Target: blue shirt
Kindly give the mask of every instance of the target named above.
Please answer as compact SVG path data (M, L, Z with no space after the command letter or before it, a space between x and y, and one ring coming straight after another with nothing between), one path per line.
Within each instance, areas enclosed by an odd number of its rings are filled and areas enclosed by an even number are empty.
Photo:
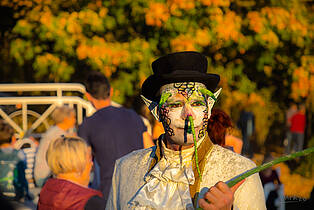
M106 201L111 187L111 181L116 160L129 153L135 150L142 149L143 147L143 139L142 134L147 130L141 118L137 115L135 111L121 107L121 108L110 106L101 109L96 112L90 117L84 119L83 123L79 126L78 135L87 141L91 145L93 152L95 158L100 167L100 188Z

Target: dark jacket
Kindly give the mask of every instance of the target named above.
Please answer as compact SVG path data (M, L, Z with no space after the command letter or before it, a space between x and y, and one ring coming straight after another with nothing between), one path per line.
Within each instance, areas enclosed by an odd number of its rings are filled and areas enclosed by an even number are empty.
M90 199L96 196L102 197L102 193L98 191L85 187L76 184L65 180L60 179L50 178L45 184L40 193L40 197L38 203L38 210L59 210L66 209L71 210L69 209L81 210L85 209L85 206Z
M100 174L95 173L96 179L99 174L100 178L100 186L95 186L95 182L92 188L102 191L104 198L104 204L105 204L110 191L115 162L116 160L129 153L135 150L142 149L143 147L143 133L147 130L141 118L132 109L120 108L109 106L99 110L89 117L84 119L83 123L79 127L78 134L81 138L85 139L92 148L95 159L99 165ZM94 163L96 170L98 166Z

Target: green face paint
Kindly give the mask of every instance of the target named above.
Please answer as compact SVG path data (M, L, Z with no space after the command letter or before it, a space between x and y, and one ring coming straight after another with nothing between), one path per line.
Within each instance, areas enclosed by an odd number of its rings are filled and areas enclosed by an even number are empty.
M207 89L201 88L199 91L204 95L208 95L210 97L215 101L217 100L215 96L212 92Z
M163 107L162 106L168 99L168 98L173 94L169 93L166 92L162 94L161 97L159 104L159 108Z
M195 132L194 125L193 117L190 115L189 114L188 119L190 123L190 127L192 131L194 143L195 153L195 162L200 179L200 181L202 181L202 177L199 167L198 162L198 158L197 147L196 136Z

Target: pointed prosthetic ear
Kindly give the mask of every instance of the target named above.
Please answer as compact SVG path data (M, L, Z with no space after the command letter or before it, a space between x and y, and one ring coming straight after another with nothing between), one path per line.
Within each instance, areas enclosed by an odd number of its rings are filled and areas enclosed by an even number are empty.
M222 89L221 87L219 90L214 93L215 99L216 99L215 101L212 97L208 97L207 102L209 111L210 110L211 110L219 95Z
M214 93L216 100L220 94L220 93L222 89L221 87L219 90Z
M157 111L158 107L158 103L150 100L146 98L142 95L140 95L144 102L147 106L157 121L159 121L159 117Z

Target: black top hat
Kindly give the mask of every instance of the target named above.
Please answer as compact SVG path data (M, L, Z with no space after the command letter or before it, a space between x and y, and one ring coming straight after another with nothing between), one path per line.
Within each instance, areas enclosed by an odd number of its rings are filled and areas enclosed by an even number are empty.
M152 63L153 75L149 76L144 82L142 86L142 95L151 100L157 101L157 94L161 86L171 83L182 82L198 82L204 84L210 91L214 92L220 80L220 76L216 74L207 74L207 60L205 56L197 52L189 51L180 52L169 54L165 56L159 58Z

